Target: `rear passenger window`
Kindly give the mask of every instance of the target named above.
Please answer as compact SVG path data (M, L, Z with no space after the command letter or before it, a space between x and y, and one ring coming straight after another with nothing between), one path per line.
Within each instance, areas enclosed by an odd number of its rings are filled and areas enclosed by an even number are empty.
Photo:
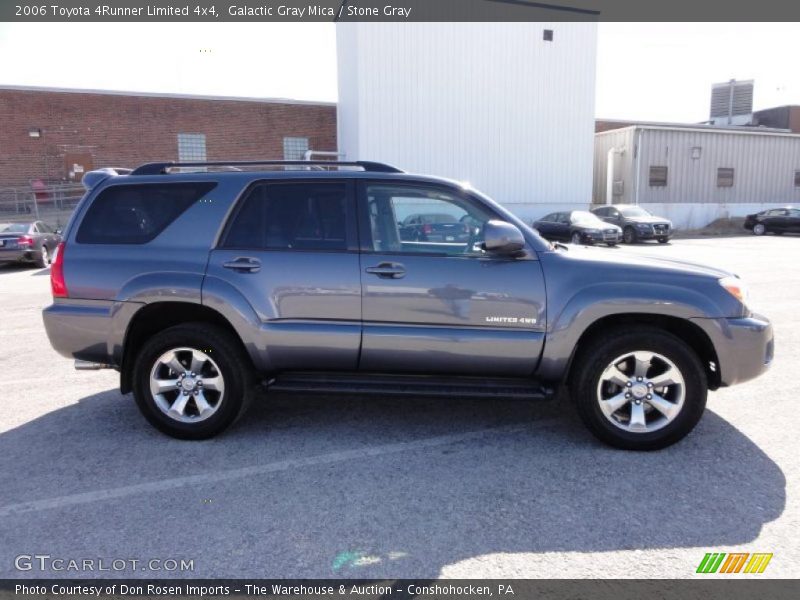
M103 190L89 207L76 236L77 243L96 244L143 244L151 241L193 204L217 185L213 182L193 183L177 183L118 185Z
M292 250L312 250L343 251L347 249L347 190L346 183L331 183L277 184L258 185L249 192L229 227L221 248Z

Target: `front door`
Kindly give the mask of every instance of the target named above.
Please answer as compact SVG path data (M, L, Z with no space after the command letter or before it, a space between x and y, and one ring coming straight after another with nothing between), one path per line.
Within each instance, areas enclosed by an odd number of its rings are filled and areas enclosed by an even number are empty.
M522 258L492 256L481 249L483 225L498 216L469 194L448 186L386 182L361 182L359 187L363 329L360 369L369 371L521 376L532 374L536 366L543 346L545 319L545 292L541 266L533 252ZM406 225L413 214L425 225L418 231L411 231Z
M220 280L234 289L254 308L260 322L260 351L264 363L274 370L293 369L318 370L356 370L361 334L361 293L353 187L351 180L331 180L264 182L255 183L241 198L217 248L211 252L207 273L207 285Z

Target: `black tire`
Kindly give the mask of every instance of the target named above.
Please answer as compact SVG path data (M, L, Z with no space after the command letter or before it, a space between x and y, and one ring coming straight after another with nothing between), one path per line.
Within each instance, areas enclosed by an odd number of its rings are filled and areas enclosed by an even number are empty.
M765 235L767 233L767 229L765 225L761 223L758 223L754 225L753 230L754 235L761 236L761 235Z
M582 237L580 233L576 231L571 234L571 238L570 239L572 244L580 245L584 242L582 242Z
M570 390L580 416L587 428L599 439L609 445L626 450L650 451L661 449L676 443L692 431L702 415L705 408L707 396L707 379L701 363L694 351L680 339L665 331L653 327L638 326L612 334L596 338L580 349L571 370ZM644 351L657 353L672 361L682 375L685 385L683 405L673 420L655 431L631 432L617 426L601 411L598 395L598 386L604 370L618 357L632 351ZM652 412L656 417L661 414Z
M36 266L40 268L48 268L50 265L52 260L49 251L44 244L41 249L37 255L34 261Z
M635 244L638 240L638 236L636 230L630 226L626 226L623 231L623 241L627 244Z
M664 244L668 243L669 240L667 239L662 238L658 239L658 241L659 243Z
M607 245L609 247L614 247L618 244L615 242L608 242Z
M210 438L224 431L246 412L254 393L255 375L249 359L237 339L226 330L215 325L200 322L183 324L158 332L144 344L136 356L133 368L133 394L138 407L148 422L165 434L179 439L198 440ZM200 349L213 359L223 379L225 388L219 399L220 404L214 413L205 420L192 423L181 422L165 414L158 406L150 388L150 376L156 362L163 354L177 348L189 348Z

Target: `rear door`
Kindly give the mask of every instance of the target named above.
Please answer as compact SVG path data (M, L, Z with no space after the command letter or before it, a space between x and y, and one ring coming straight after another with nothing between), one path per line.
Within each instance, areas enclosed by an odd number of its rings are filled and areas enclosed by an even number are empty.
M276 370L289 369L354 370L357 366L361 334L361 293L353 185L352 181L338 178L301 181L264 181L253 184L240 199L217 247L211 253L206 277L220 279L239 292L256 311L260 323L259 338L265 364Z
M362 244L361 265L364 322L360 369L366 371L521 376L531 374L537 365L544 338L545 291L542 270L534 252L523 258L493 256L481 250L483 227L488 220L498 218L492 211L464 192L450 187L424 183L370 182L359 182L359 221ZM401 239L399 226L408 214L450 214L457 222L468 224L469 233L466 239L414 241Z

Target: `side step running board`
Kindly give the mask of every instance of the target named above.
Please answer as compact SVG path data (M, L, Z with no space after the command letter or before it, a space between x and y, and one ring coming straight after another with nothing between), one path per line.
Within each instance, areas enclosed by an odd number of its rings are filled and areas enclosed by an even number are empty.
M490 398L502 398L532 400L543 400L551 398L556 394L554 389L531 380L507 378L496 378L492 379L454 376L371 375L307 372L287 372L277 376L266 383L268 390L297 393L346 394L417 397Z

